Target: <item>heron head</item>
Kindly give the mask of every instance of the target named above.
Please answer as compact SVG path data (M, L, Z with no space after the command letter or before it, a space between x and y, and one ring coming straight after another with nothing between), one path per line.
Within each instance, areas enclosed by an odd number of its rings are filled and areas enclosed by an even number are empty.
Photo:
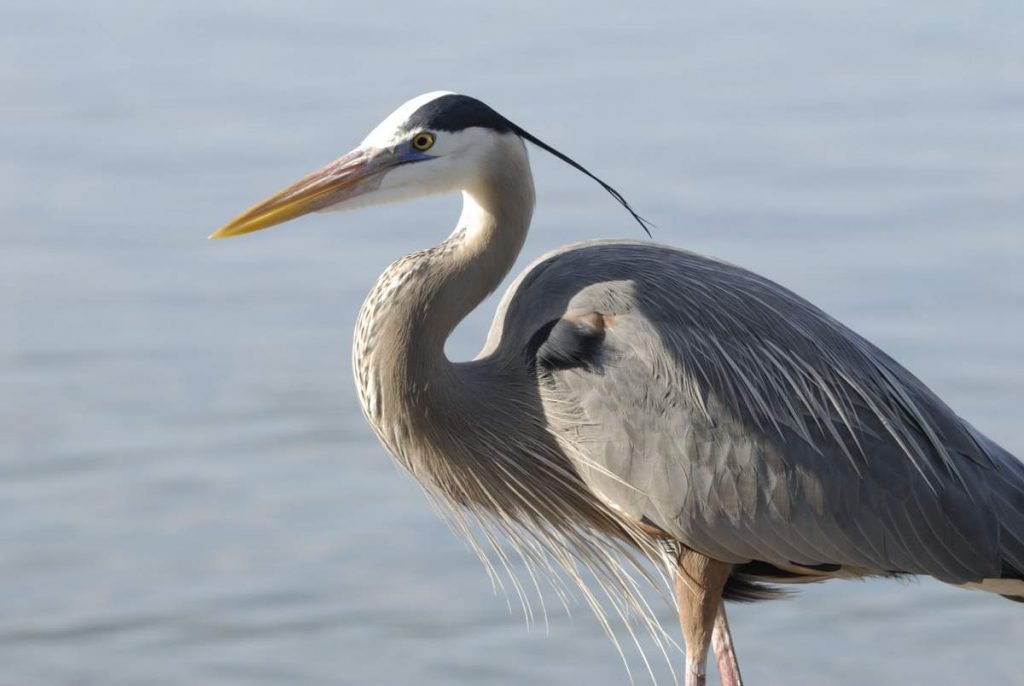
M645 221L636 214L620 194L570 158L544 143L475 98L444 91L436 91L419 96L404 103L370 132L358 147L322 168L311 173L242 213L212 234L210 238L223 238L247 233L279 224L310 212L348 209L397 201L419 196L470 189L482 176L486 167L501 163L500 155L525 154L522 141L528 141L550 152L597 181L631 212L646 230Z

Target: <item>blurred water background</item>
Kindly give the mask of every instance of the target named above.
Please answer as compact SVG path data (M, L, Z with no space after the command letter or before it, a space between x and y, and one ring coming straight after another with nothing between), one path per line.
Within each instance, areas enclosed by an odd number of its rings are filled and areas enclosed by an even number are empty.
M0 685L499 684L622 684L627 678L618 657L587 609L551 610L548 629L532 628L495 593L476 560L433 514L414 483L395 469L360 416L349 371L350 335L358 306L378 273L397 256L442 240L456 219L458 198L446 197L343 215L324 215L246 238L210 244L204 236L250 203L347 150L396 105L419 93L444 87L475 95L609 179L657 226L655 238L743 264L807 296L905 362L964 416L1018 454L1024 454L1024 238L1024 3L1008 1L629 3L613 9L586 2L463 3L185 0L141 3L4 0L0 16ZM931 583L835 582L782 602L733 609L734 632L749 684L1021 684L1024 609L1016 604ZM539 208L521 264L556 245L592 237L639 236L628 216L592 182L535 150ZM458 330L449 353L465 360L480 347L495 303L491 300ZM673 611L660 613L674 634Z

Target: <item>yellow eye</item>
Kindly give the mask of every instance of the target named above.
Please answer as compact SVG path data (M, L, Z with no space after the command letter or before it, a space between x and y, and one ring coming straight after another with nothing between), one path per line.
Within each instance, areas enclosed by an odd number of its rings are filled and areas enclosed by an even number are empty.
M434 143L434 136L427 132L422 132L415 135L412 140L412 147L419 151L425 151L432 147Z

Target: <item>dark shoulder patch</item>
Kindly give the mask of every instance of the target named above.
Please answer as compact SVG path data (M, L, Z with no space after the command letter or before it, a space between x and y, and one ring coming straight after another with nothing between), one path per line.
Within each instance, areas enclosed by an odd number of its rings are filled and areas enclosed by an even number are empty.
M601 347L604 340L606 326L610 323L611 318L597 313L590 313L582 316L568 316L549 322L536 333L528 346L528 353L535 361L538 367L547 371L582 367L594 369L599 368L599 362Z
M474 127L486 128L503 133L514 130L511 122L483 102L471 97L457 94L447 94L434 99L417 109L409 118L406 127L409 130L423 129L455 132Z
M1001 571L1000 578L1005 579L1011 579L1024 580L1024 571L1016 568L1008 561L1004 559L1001 565Z

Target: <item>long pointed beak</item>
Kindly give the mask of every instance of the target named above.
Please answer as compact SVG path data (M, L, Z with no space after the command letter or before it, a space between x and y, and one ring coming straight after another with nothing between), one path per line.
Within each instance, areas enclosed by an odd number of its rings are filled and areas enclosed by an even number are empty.
M390 168L385 155L371 155L366 149L358 148L290 185L242 213L210 235L210 240L240 235L283 223L302 215L329 207L377 187L383 174Z

